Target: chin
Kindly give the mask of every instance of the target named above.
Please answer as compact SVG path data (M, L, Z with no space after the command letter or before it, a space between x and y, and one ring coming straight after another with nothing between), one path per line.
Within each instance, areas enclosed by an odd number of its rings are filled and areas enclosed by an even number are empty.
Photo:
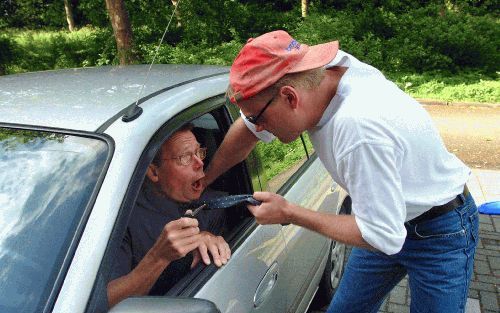
M201 196L202 192L200 191L201 192L196 192L191 195L190 194L190 198L189 201L193 201L198 200Z
M286 135L288 136L276 136L281 142L287 144L292 142L298 138L298 136L290 136L290 134Z

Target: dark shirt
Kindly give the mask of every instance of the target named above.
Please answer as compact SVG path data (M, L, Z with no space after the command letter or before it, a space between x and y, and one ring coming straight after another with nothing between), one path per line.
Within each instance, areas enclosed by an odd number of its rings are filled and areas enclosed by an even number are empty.
M154 244L161 233L166 224L183 216L185 212L180 208L180 204L168 198L157 194L147 182L142 188L137 200L123 240L113 266L112 279L118 278L127 274L134 269ZM148 295L163 295L185 275L189 272L192 261L192 255L191 253L184 257L170 263L160 276L150 291ZM223 231L225 222L225 218L223 210L218 210L206 211L202 210L197 216L199 224L200 231L207 231L215 235L221 235ZM210 199L226 195L226 193L210 190L206 190L199 199Z

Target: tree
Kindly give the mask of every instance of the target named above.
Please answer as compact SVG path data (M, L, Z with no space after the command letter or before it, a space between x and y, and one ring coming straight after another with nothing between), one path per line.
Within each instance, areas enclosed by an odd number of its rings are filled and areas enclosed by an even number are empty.
M179 8L177 8L179 1L180 0L171 0L173 7L174 5L175 14L177 21L177 27L182 27L181 18L181 16Z
M127 11L123 0L105 0L108 13L112 26L116 42L119 61L120 66L133 63L136 60L133 52L133 34Z
M301 6L302 18L308 17L307 16L308 12L308 8L309 2L308 0L302 0L301 2Z
M68 0L64 0L64 5L65 9L66 17L68 24L69 31L72 33L75 28L75 24L73 16L73 10L71 2Z

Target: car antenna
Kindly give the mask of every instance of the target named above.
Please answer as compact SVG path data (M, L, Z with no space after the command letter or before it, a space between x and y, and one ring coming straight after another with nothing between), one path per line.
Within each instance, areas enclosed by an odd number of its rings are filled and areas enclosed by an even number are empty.
M146 84L148 80L151 69L159 52L159 49L162 43L170 25L175 13L176 13L178 5L180 4L181 0L177 0L174 9L172 13L169 21L165 29L161 39L157 47L152 61L147 72L146 78L145 78L140 90L136 101L134 104L130 105L127 111L122 118L122 121L129 122L134 120L141 115L143 110L138 104Z

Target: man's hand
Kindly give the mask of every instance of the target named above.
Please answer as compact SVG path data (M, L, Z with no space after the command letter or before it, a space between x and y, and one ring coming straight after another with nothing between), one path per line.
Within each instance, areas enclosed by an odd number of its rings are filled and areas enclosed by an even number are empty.
M160 235L151 250L152 255L158 259L165 260L168 264L175 260L182 258L190 252L198 247L201 236L197 220L192 218L180 218L180 219L172 221L165 225Z
M251 213L255 216L256 220L259 224L279 224L290 223L290 203L286 199L281 196L274 193L266 192L256 192L252 195L255 199L262 202L261 205L255 206L249 205L247 206Z
M206 265L210 265L210 257L208 251L211 254L215 264L217 267L221 267L222 265L227 263L231 255L231 251L229 246L225 240L220 236L216 236L206 231L200 233L201 236L199 244L198 249L193 252L193 261L191 267L192 268L198 264L201 258Z

